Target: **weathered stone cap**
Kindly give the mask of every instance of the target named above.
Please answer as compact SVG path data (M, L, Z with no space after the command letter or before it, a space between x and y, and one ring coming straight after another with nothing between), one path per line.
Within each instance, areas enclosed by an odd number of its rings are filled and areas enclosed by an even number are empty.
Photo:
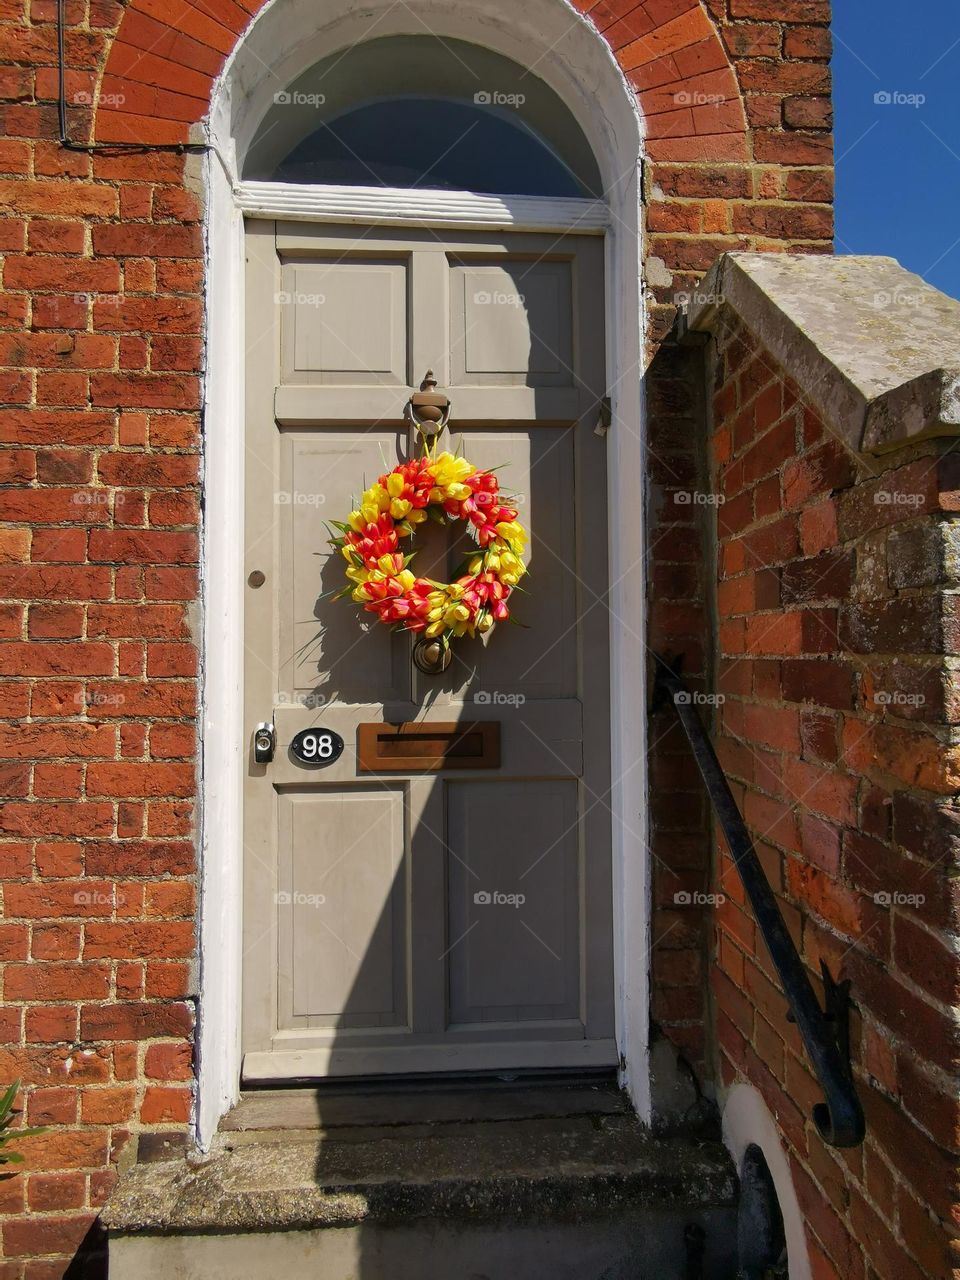
M688 332L713 332L733 313L754 333L851 448L867 452L888 450L923 438L960 435L960 304L887 257L730 253L719 258L694 293L685 318Z

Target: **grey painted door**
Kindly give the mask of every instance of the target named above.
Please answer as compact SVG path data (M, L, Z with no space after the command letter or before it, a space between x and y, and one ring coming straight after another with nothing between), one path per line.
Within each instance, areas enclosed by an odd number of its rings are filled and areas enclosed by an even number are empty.
M597 237L365 229L251 221L247 228L246 386L246 724L274 720L279 743L272 763L248 762L245 795L243 1049L246 1078L595 1066L615 1062L612 961L605 445L594 429L604 385L603 243ZM525 594L513 596L518 627L502 623L488 639L456 641L453 664L442 676L422 676L411 663L411 636L361 622L355 605L329 597L343 582L343 560L328 550L326 520L346 518L362 488L407 455L404 403L429 366L453 401L452 438L477 466L502 467L503 486L526 496L519 514L531 533ZM501 764L495 770L417 775L361 773L357 761L357 724L365 722L484 720L500 722ZM446 579L465 551L467 533L430 524L417 531L418 573ZM336 731L347 745L339 761L324 769L306 768L288 750L294 734L310 726Z

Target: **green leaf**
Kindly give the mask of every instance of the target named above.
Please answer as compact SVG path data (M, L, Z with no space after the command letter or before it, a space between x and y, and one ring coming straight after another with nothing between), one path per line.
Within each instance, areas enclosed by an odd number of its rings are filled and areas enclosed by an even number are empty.
M7 1089L0 1100L0 1120L6 1119L9 1115L21 1083L19 1078Z

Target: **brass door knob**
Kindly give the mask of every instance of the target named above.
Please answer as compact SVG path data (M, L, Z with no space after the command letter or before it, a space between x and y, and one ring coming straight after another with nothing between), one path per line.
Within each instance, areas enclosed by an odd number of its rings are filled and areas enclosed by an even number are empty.
M440 639L422 637L416 641L413 650L413 661L417 668L426 675L439 675L448 668L452 660L452 652L449 645L444 645Z

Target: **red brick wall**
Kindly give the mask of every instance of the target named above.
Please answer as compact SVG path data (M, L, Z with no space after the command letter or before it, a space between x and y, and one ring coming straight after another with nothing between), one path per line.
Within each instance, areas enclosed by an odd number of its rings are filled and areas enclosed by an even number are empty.
M855 457L803 399L754 334L727 326L718 337L712 447L712 488L726 500L718 509L719 692L724 696L719 752L794 937L819 991L819 960L852 982L854 1067L869 1126L865 1147L841 1153L822 1144L809 1117L819 1092L729 856L721 847L715 889L727 896L716 912L713 978L719 1060L724 1082L747 1079L760 1090L777 1120L789 1153L818 1278L904 1280L949 1273L948 1222L956 1195L960 1114L954 1077L958 1039L954 1010L960 988L957 935L958 751L952 735L959 711L947 655L958 652L957 561L942 548L960 545L960 470L956 456L935 443L878 458Z
M679 348L669 335L678 307L719 255L730 250L828 252L832 249L833 150L831 108L829 3L818 0L712 0L707 4L740 89L746 121L745 132L703 137L710 104L696 107L699 137L682 136L675 96L708 99L717 92L718 46L705 42L651 60L627 74L639 90L649 139L645 172L647 276L652 360L646 372L648 411L648 572L650 648L684 654L684 672L701 692L710 685L710 576L706 552L711 508L704 503L675 501L676 493L708 494L700 354ZM648 725L653 887L652 1018L703 1079L713 1072L705 1054L705 973L709 956L706 895L710 892L709 819L698 774L682 733L671 716L654 716ZM656 4L646 4L606 29L608 37L653 21ZM676 76L701 68L698 85L678 85ZM695 6L684 3L689 23Z
M66 150L57 143L55 0L0 0L0 279L0 745L3 1004L0 1008L0 1084L21 1076L26 1119L53 1127L29 1145L26 1171L0 1185L0 1280L52 1280L63 1273L113 1184L118 1163L188 1139L196 984L195 913L198 483L202 357L203 269L199 201L184 182L185 157L168 151ZM691 284L723 248L829 248L831 193L827 0L602 0L584 8L617 52L647 117L650 163L646 174L656 338L673 317L673 292ZM255 0L189 0L166 10L153 0L66 0L69 133L75 142L176 144L206 115L211 85L258 4ZM654 530L653 571L661 586L652 623L659 633L702 636L703 569L682 526L669 521ZM671 931L658 1016L702 1057L702 930ZM685 409L672 406L671 376L657 386L660 365L651 372L652 396L661 395L651 436L659 484L692 456ZM682 840L663 856L695 856ZM84 1249L98 1256L95 1231Z

